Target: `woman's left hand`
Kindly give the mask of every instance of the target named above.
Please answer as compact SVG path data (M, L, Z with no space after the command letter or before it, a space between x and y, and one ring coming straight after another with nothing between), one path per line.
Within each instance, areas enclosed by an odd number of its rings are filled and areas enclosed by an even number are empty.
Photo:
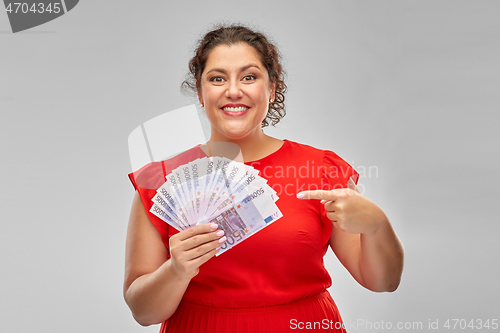
M329 191L322 190L310 191L303 191L297 194L298 199L320 199L327 212L327 216L332 222L334 226L344 232L331 232L330 245L337 256L344 266L360 284L370 290L379 292L396 290L399 284L402 272L404 259L404 252L403 247L391 224L382 209L359 192L354 182L349 180L348 188L336 189Z
M297 194L297 198L302 199L320 199L327 212L326 216L332 221L334 226L348 233L357 234L372 234L384 223L389 221L381 208L364 196L361 195L353 183L354 188L347 188L335 189L330 191L324 190L303 191Z

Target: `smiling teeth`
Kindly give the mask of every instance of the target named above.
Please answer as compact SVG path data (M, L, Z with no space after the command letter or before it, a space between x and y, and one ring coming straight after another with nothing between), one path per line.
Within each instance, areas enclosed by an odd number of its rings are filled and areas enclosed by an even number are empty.
M223 108L224 111L235 112L240 112L244 111L248 109L248 107L227 107Z

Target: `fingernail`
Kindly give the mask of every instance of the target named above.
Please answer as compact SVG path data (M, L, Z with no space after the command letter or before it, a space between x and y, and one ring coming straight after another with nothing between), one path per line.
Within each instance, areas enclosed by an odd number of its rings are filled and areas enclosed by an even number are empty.
M224 237L223 237L219 239L219 243L221 243L225 242L227 238L226 237L225 235Z
M218 250L222 247L220 246L215 249Z
M214 223L215 224L211 224L210 227L213 229L217 229L218 227L218 225Z
M320 201L321 204L323 204L327 201L323 199L323 200Z
M223 236L224 235L224 231L222 230L219 231L215 234L218 236Z
M299 193L295 196L300 199L305 197L306 196L302 193Z

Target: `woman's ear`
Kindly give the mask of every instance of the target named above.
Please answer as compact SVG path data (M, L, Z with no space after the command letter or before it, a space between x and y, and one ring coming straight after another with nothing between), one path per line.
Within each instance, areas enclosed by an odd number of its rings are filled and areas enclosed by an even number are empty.
M275 94L276 82L273 82L271 87L271 91L270 98L271 100L275 100Z
M199 87L197 84L197 93L199 101L202 107L204 107L204 105L202 95Z

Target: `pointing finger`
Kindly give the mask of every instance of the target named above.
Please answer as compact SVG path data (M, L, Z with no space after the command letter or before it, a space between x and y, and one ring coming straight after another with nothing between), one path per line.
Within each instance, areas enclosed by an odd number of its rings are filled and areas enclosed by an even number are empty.
M326 191L328 190L313 190L309 191L302 191L297 194L297 198L302 199L317 199L322 200L322 204L326 201L332 201L336 199L338 195L337 194L336 190Z

